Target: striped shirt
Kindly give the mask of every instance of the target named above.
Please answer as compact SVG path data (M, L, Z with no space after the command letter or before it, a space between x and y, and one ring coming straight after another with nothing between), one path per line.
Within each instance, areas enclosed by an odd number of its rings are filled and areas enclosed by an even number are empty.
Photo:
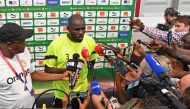
M167 43L168 39L168 35L169 31L164 31L157 29L153 27L149 27L145 26L144 30L142 32L149 36L153 39L158 39L159 40L166 41ZM181 42L181 40L182 36L188 33L189 32L177 32L173 31L171 32L172 36L172 41L175 42Z

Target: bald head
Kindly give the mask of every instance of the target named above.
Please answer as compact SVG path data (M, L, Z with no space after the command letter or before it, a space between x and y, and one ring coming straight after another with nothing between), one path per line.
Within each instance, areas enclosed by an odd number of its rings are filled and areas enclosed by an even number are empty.
M83 17L77 14L75 14L71 16L68 20L68 24L71 28L74 24L85 24L85 21Z
M85 30L85 21L83 17L79 15L75 14L73 15L68 19L68 22L69 26L68 24L67 28L69 32L68 36L70 40L72 40L74 42L82 42L84 36Z

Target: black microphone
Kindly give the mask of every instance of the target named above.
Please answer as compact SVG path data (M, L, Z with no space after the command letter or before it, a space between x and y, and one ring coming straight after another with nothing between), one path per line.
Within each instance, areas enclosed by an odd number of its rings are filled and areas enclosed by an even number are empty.
M75 85L77 80L77 76L79 73L79 72L83 66L84 65L84 61L80 59L79 60L79 55L80 54L77 53L73 54L73 59L68 60L67 65L67 69L75 73L74 74L74 75L71 79L71 89L73 89Z
M105 60L106 58L116 70L117 71L123 76L128 72L128 69L124 64L122 60L117 58L116 59L112 58L114 57L108 56L104 53L104 50L103 50L101 45L97 45L95 49L95 52L103 56L104 56Z
M148 43L140 40L139 38L137 41L138 43L143 45L147 47L147 48L151 48L149 44L148 46Z

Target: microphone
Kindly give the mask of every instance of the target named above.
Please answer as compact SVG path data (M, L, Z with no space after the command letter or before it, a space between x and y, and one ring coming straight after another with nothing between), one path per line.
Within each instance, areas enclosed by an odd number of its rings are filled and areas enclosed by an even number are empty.
M101 55L105 57L110 63L111 63L112 67L113 65L117 72L118 71L123 77L128 71L128 69L121 60L117 58L115 59L111 57L109 57L106 55L105 54L103 51L105 50L102 49L102 45L97 45L95 48L95 52L96 52Z
M146 54L145 57L145 59L148 64L153 71L159 78L162 82L163 81L173 89L177 97L178 95L179 97L179 94L173 84L170 80L169 76L166 74L164 68L153 58L151 54Z
M89 62L89 56L90 58L89 51L85 48L83 48L81 52L83 59L84 57L86 61Z
M92 81L90 86L91 90L91 94L100 95L102 90L98 81Z
M117 53L121 51L119 48L116 48L111 45L103 44L102 45L102 46L108 49L112 50L112 51Z
M160 79L165 81L168 85L173 86L173 85L168 76L165 72L164 68L153 58L151 54L146 54L145 57L145 59L148 64L153 71Z
M83 66L84 65L83 62L84 64L83 60L79 59L77 58L79 58L79 54L78 53L74 53L76 54L73 54L73 59L68 60L67 65L67 69L75 73L74 74L74 75L71 80L71 89L73 89L75 85L77 80L77 76L79 73L79 72Z
M147 48L151 48L150 44L149 46L147 42L144 42L139 39L137 41L138 43L143 45L147 47Z
M89 62L89 57L90 57L88 49L84 48L83 48L81 52L83 58L85 58L85 61L86 59L88 69L92 72L93 80L96 80L96 77L93 66L92 64L94 64Z
M104 52L103 47L101 44L98 44L95 48L95 52L103 56L110 62L114 59L112 57L108 57Z

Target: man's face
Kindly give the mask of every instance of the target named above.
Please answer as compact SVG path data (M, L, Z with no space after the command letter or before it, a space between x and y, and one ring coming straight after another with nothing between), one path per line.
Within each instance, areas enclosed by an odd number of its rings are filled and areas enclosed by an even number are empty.
M178 32L189 32L189 25L186 25L183 23L176 21L174 25L175 27L175 31Z
M189 77L190 79L190 74L187 75L183 77L177 82L177 86L178 90L179 91L181 96L183 95L186 88L190 86L190 81Z
M83 39L85 31L85 21L83 20L76 20L78 21L73 21L73 23L69 26L67 27L71 36L72 40L76 42L81 42Z
M174 20L178 17L174 16L172 16L168 15L164 17L166 22L171 25L175 24L174 23Z
M25 46L25 40L17 40L19 41L15 41L7 42L10 48L11 48L10 51L11 52L15 54L21 53L24 52Z
M180 47L186 49L190 50L190 38L188 37L183 38L182 36L181 42L179 44Z

